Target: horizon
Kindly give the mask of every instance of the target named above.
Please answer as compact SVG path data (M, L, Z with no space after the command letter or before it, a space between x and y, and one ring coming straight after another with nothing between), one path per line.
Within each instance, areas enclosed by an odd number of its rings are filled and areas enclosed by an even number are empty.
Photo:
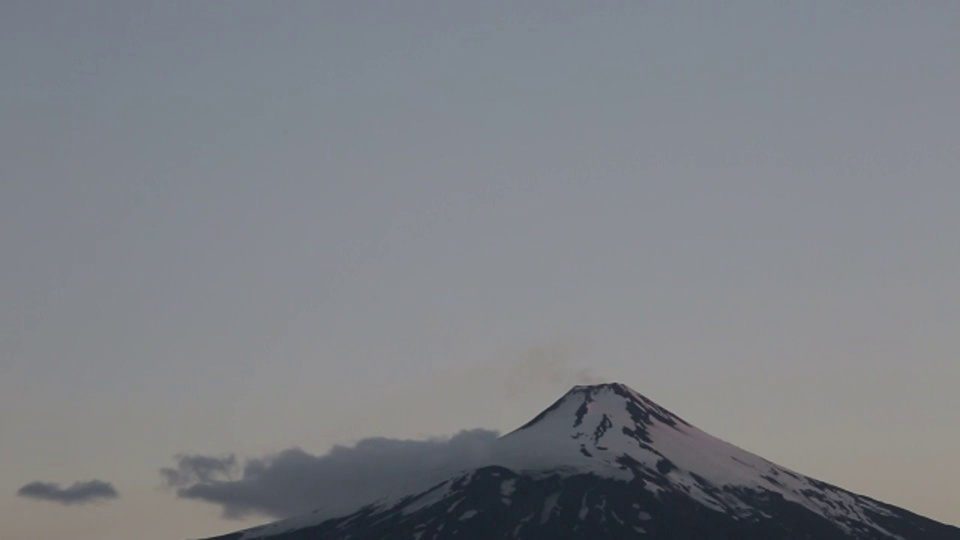
M960 430L960 247L954 231L960 230L960 127L951 113L960 90L960 4L779 4L750 0L721 5L559 1L543 5L379 2L160 4L142 1L14 1L0 4L0 252L4 262L0 278L0 540L152 540L208 536L271 520L238 507L234 516L185 489L200 479L242 478L244 463L296 477L299 462L346 482L329 463L383 451L392 463L412 463L419 448L447 464L449 443L468 446L523 425L528 415L575 385L618 380L693 420L699 428L782 466L945 523L960 525ZM259 507L284 512L293 494L258 498Z

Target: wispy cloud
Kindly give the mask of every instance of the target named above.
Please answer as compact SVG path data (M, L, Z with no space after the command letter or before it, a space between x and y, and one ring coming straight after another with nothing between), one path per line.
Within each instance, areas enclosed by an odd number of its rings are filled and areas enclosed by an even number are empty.
M571 342L559 341L527 347L511 364L510 375L507 390L511 396L522 393L529 385L546 385L564 390L576 385L597 384L603 381L601 377L589 367L577 367L577 360L583 353L584 345Z

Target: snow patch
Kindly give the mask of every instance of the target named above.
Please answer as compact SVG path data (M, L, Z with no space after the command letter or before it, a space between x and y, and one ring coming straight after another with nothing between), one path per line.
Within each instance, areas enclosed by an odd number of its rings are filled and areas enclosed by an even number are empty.
M540 524L544 524L550 519L559 499L560 493L556 492L546 497L540 517Z
M509 479L502 482L500 490L501 496L501 502L506 505L512 504L511 496L515 492L516 486L516 479Z

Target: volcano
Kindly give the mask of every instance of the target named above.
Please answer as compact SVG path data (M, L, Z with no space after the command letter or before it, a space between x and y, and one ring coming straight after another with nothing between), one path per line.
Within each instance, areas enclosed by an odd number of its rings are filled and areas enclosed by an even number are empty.
M421 478L418 485L388 486L362 500L332 501L313 513L207 540L460 539L848 539L960 540L960 530L789 470L705 433L623 384L577 386L521 428L500 438L490 453L464 460L472 465L444 478Z

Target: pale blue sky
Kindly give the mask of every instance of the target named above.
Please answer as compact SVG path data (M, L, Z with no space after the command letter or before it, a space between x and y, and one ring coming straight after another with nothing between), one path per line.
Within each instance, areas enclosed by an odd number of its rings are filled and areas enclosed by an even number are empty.
M959 525L960 385L960 122L960 5L953 2L460 2L190 3L22 1L0 6L0 518L2 539L49 539L69 529L79 538L125 538L146 528L159 539L226 532L243 524L219 521L216 509L156 491L158 472L178 452L233 452L254 456L298 445L316 453L370 435L418 437L477 427L507 430L534 416L586 368L596 377L622 381L708 431L793 469ZM34 480L68 483L93 478L109 481L122 493L120 500L93 507L53 507L13 496L18 487Z

